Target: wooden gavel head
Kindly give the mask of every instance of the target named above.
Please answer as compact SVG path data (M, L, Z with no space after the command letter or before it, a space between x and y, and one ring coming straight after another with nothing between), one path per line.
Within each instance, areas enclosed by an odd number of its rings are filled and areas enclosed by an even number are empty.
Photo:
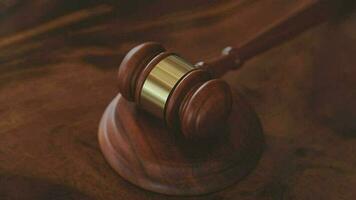
M135 47L127 53L119 68L118 76L120 93L128 100L136 103L138 107L162 119L168 127L174 130L178 130L185 138L192 139L200 139L214 136L224 125L230 113L232 102L232 97L231 90L228 84L222 80L218 79L213 79L208 71L193 65L183 59L176 54L166 51L160 44L153 42L147 42Z

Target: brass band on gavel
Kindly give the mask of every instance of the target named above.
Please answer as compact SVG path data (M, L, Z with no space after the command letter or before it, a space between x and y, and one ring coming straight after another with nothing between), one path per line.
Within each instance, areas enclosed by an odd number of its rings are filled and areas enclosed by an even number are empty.
M149 73L143 85L140 96L140 105L151 113L161 118L164 118L164 113L166 104L169 97L175 86L187 73L195 69L194 65L192 65L176 55L169 55L156 64L153 68Z

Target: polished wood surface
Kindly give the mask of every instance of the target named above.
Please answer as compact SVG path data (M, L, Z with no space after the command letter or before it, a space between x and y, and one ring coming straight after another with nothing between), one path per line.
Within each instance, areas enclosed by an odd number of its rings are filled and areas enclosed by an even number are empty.
M198 140L211 137L212 138L217 138L222 135L222 130L228 126L230 126L227 121L230 117L231 111L234 103L233 101L232 92L229 85L225 81L218 79L212 79L195 86L186 95L182 103L179 113L180 130L187 139ZM237 121L233 121L236 123L241 123Z
M179 132L166 127L162 120L154 117L148 113L138 110L135 104L124 99L120 94L110 103L101 120L99 130L99 142L102 152L109 163L121 176L142 188L159 193L174 195L200 195L219 191L239 181L251 172L259 161L264 145L264 139L260 122L256 114L241 96L235 93L230 115L225 126L214 133L217 137L195 141L187 140ZM206 85L215 85L216 80L211 80ZM203 110L208 111L203 105Z
M96 136L98 123L105 107L117 93L117 67L126 52L135 45L145 41L157 41L192 61L208 60L218 54L226 46L245 43L254 33L315 1L311 0L290 1L280 0L201 1L152 1L147 2L133 1L102 2L82 1L75 4L70 2L36 0L29 3L17 0L8 0L0 5L0 72L0 135L0 197L11 199L47 199L52 197L83 199L179 199L141 190L118 176L105 161L100 151ZM217 193L187 199L354 199L356 194L353 188L356 182L355 167L355 128L356 113L355 78L355 15L347 11L352 8L353 0L344 3L339 15L333 17L327 22L280 46L248 62L238 71L227 74L224 79L241 90L260 116L266 136L267 148L257 168L241 182Z

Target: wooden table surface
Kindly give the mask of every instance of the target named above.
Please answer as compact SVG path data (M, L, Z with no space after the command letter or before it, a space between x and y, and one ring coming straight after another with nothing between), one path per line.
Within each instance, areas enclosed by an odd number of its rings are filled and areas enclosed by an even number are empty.
M131 1L127 0L109 1L55 1L35 0L31 1L5 0L0 3L0 199L138 199L183 199L179 197L166 196L139 189L118 176L105 161L98 147L97 134L99 120L106 106L118 92L116 78L118 65L125 54L131 47L145 41L157 41L191 61L205 60L219 54L222 48L229 45L236 45L246 40L256 32L313 0L287 1L283 0L163 1ZM241 70L230 73L223 77L232 85L240 89L256 110L261 119L266 137L267 147L257 168L243 181L217 193L198 197L185 197L189 199L274 199L356 199L356 169L356 15L348 10L351 5L345 3L338 16L251 60Z

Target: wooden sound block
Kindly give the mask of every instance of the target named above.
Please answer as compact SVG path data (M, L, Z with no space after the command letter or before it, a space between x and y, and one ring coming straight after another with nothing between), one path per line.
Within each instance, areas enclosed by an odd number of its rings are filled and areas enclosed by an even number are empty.
M233 99L232 111L228 121L228 126L218 134L219 138L213 138L202 141L187 141L178 133L168 130L162 121L141 110L137 109L134 104L127 101L119 94L108 106L101 120L99 131L99 141L101 149L105 157L114 170L127 180L140 187L155 192L173 195L195 195L208 193L220 190L240 180L250 172L256 165L262 153L264 143L264 139L261 126L257 115L243 99L235 93Z

